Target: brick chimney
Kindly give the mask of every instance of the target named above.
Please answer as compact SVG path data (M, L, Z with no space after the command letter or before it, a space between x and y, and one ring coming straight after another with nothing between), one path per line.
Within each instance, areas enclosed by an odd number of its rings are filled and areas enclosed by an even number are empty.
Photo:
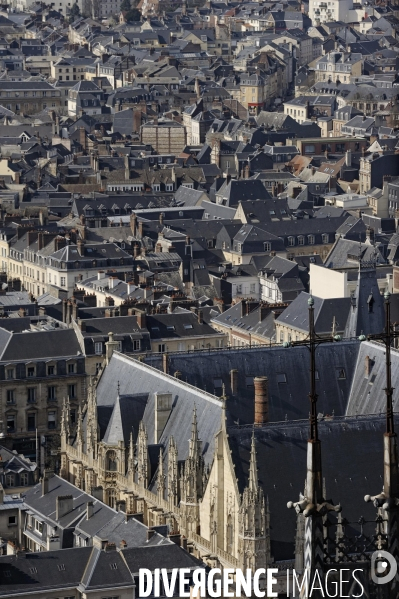
M255 401L255 405L254 414L255 412L254 423L256 425L263 425L269 421L269 413L268 390L268 378L264 376L254 378Z
M141 311L137 311L136 314L137 323L139 328L141 329L146 328L146 313Z

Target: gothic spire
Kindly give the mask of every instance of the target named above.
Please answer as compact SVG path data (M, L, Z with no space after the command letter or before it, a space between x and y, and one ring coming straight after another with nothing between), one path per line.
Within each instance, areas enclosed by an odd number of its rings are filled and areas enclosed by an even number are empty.
M374 261L366 262L359 260L359 265L358 278L356 288L351 300L351 307L346 324L344 334L344 338L358 337L360 335L377 334L381 332L384 326L384 310L383 299L379 290L376 272L376 265Z
M128 461L128 471L130 472L134 472L134 449L133 434L131 431L130 434L129 448Z
M314 571L323 572L324 550L324 536L322 515L330 511L340 512L340 505L334 506L325 500L323 490L321 442L318 433L316 379L316 350L319 344L333 339L320 339L315 331L314 318L314 300L311 295L308 300L309 312L309 333L307 339L297 343L308 346L310 354L310 388L309 397L310 401L309 426L309 436L307 446L307 472L304 495L300 497L300 502L288 502L287 507L294 508L300 520L302 513L305 517L304 567L312 578Z
M189 458L196 460L201 456L201 443L199 439L198 432L197 417L196 408L194 405L193 416L191 433L191 437L189 443Z
M77 422L77 428L76 432L78 444L82 444L83 442L83 418L81 406L79 405L78 415Z
M255 444L255 437L253 431L252 435L251 450L250 458L249 475L249 482L248 486L251 491L257 492L258 486L257 464Z
M68 438L70 433L69 426L69 415L67 410L67 406L65 396L63 399L62 411L61 420L61 436L64 437L65 441L68 442Z
M162 449L160 446L159 455L158 465L157 482L157 490L158 498L160 499L164 499L165 482L165 478L163 464L163 456Z

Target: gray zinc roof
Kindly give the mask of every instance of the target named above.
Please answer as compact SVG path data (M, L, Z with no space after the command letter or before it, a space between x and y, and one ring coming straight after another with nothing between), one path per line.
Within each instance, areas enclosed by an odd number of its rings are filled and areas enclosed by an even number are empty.
M368 341L360 344L355 373L353 380L347 407L346 415L353 416L364 414L383 414L386 408L385 379L385 350L383 345L376 342ZM392 385L396 390L399 389L399 353L397 349L392 348L391 353L392 375ZM394 390L393 403L394 411L399 413L399 401L398 392Z
M309 411L309 350L305 347L292 347L287 349L277 346L256 348L226 349L215 352L204 352L192 354L182 353L169 354L169 372L181 371L183 380L204 389L220 393L224 382L227 396L227 413L229 422L238 421L242 424L252 424L254 417L254 395L253 378L257 376L267 376L269 380L269 416L271 422L307 418ZM332 414L333 410L337 416L345 413L355 367L359 346L359 341L347 341L338 343L321 345L317 351L317 368L319 376L317 383L317 391L319 395L319 411ZM232 392L230 370L238 370L238 387L236 396ZM162 370L162 359L156 356L147 356L146 362Z
M222 402L215 396L195 388L184 382L161 372L155 368L114 351L108 366L100 379L97 389L97 402L98 406L114 405L116 398L116 385L119 380L121 395L129 395L134 390L141 394L147 393L149 397L145 410L143 419L147 432L150 445L155 443L154 433L155 423L155 393L160 391L172 393L173 399L172 415L166 425L159 441L160 445L166 448L170 435L174 437L178 448L179 460L184 460L188 454L188 445L194 408L196 407L199 436L203 444L203 456L207 464L213 459L214 445L214 436L220 427L222 408Z

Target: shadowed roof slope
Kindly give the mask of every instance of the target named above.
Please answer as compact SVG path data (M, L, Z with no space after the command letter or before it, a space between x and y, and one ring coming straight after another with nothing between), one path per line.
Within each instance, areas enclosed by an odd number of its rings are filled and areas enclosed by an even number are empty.
M252 434L254 432L256 443L258 474L259 483L269 503L271 518L271 546L273 557L277 560L287 560L294 559L294 548L296 525L296 511L287 509L287 501L298 501L299 493L304 491L304 484L306 476L306 449L309 425L307 421L302 422L256 427L231 427L227 429L230 448L240 491L247 485ZM325 479L327 499L332 499L334 503L341 503L343 509L342 514L349 522L346 533L353 528L358 529L358 521L361 515L371 522L364 534L373 533L373 522L375 527L375 509L372 503L366 504L363 497L367 494L379 492L382 486L383 462L383 433L385 429L385 418L339 418L321 422L319 428L322 449L323 475Z

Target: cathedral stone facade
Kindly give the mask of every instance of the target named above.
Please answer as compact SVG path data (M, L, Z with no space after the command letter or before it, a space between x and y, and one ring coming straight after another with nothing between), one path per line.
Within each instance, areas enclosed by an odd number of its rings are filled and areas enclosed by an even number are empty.
M132 423L129 403L140 402L141 397L124 395L119 390L103 436L100 429L106 425L99 421L105 413L97 403L98 382L93 380L89 387L86 407L79 415L76 431L71 435L67 402L64 406L62 421L61 475L80 488L91 493L112 507L119 507L130 514L134 514L149 526L168 525L171 535L178 534L191 551L213 566L220 564L227 567L260 568L271 561L267 502L258 481L255 438L252 438L248 483L242 492L237 482L228 441L225 412L225 398L214 399L214 407L219 416L213 441L214 455L211 462L204 457L204 444L209 445L209 439L200 439L197 405L190 412L191 425L186 432L186 453L180 457L178 443L171 433L162 445L164 429L173 412L172 393L156 393L154 399L154 423L146 423L146 406L141 420ZM173 384L184 388L185 384L173 379ZM114 360L129 358L115 355ZM201 392L197 398L198 408L201 401Z
M211 567L249 568L253 570L272 566L280 569L279 590L283 593L286 568L304 571L307 540L304 515L287 509L287 503L306 494L306 451L309 425L306 420L269 423L269 386L275 384L264 377L255 377L252 404L255 422L240 425L231 418L232 390L223 388L221 397L217 397L144 363L115 352L108 364L89 385L86 404L79 414L76 428L72 431L69 416L68 403L64 404L62 419L61 475L80 488L152 526L168 525L170 535ZM332 503L342 505L336 539L344 546L348 529L355 532L361 515L363 530L374 530L376 513L375 506L363 501L370 488L380 488L383 459L384 417L363 415L356 417L325 417L318 422L323 464L323 497L332 497ZM339 523L350 523L349 529Z

